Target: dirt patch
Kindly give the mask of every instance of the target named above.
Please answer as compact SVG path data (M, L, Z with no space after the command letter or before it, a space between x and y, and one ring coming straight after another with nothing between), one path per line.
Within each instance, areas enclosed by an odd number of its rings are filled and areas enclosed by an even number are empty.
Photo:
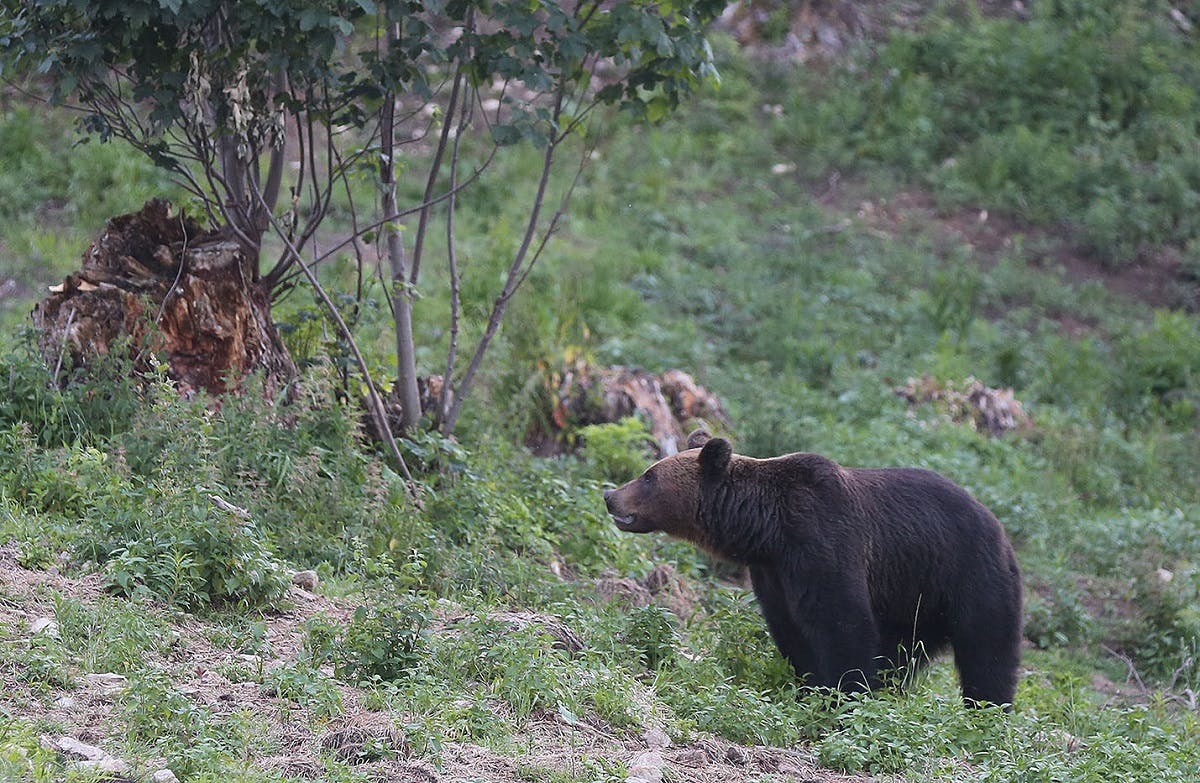
M816 198L837 220L852 212L867 229L886 239L928 237L937 253L948 254L966 246L971 252L969 256L987 272L1015 251L1015 237L1021 237L1026 248L1021 259L1032 268L1059 269L1065 284L1076 286L1091 282L1098 283L1116 297L1158 308L1183 308L1200 313L1200 287L1186 277L1178 249L1167 247L1144 248L1133 262L1113 267L1061 231L1035 226L1012 216L977 208L941 209L930 192L910 187L881 198L869 192L864 182L835 175L811 188ZM1084 323L1065 317L1064 329L1078 333L1086 329Z

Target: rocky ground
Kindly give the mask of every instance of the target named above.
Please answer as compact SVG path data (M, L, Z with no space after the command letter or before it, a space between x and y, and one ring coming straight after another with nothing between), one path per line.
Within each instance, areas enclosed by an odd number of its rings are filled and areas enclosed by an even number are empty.
M406 717L368 708L361 689L338 683L342 709L332 719L322 719L293 704L288 705L257 681L233 681L221 673L241 669L267 671L296 662L302 651L302 622L317 616L344 624L353 612L353 601L326 597L294 585L283 610L263 618L266 631L263 656L240 654L214 644L211 624L198 617L149 606L144 608L167 620L171 636L164 653L147 655L143 666L169 673L172 685L218 720L247 709L266 731L248 750L248 767L301 779L322 779L329 759L345 762L372 779L391 781L501 783L549 779L555 773L580 774L585 760L623 764L631 783L739 783L743 781L805 781L825 783L869 780L818 768L812 756L799 749L738 745L716 737L699 735L687 744L675 744L659 729L622 734L556 713L535 714L507 753L470 743L446 742L437 754L420 754L409 747L402 728ZM25 681L16 665L38 634L59 634L54 600L71 599L86 606L107 600L100 575L64 576L54 566L44 571L22 568L12 547L0 548L0 645L7 649L2 667L5 713L39 726L39 741L73 767L93 770L106 780L169 783L176 777L162 758L123 757L126 730L120 705L128 699L136 678L110 672L71 671L70 684L63 688L34 687ZM392 748L382 759L370 748ZM513 620L537 621L533 616ZM443 631L454 623L444 620Z

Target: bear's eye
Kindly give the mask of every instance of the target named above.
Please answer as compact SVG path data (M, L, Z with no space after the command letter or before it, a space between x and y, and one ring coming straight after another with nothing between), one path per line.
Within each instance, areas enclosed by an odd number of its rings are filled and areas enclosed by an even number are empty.
M652 473L648 471L648 472L644 473L641 480L646 483L653 483L655 479L654 478Z

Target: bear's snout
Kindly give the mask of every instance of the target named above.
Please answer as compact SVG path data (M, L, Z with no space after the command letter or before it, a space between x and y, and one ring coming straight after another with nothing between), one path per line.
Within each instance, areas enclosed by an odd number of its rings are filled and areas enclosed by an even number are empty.
M618 528L630 532L648 532L639 528L637 522L638 516L634 510L629 507L629 498L618 494L625 488L605 489L603 495L608 513L612 516Z

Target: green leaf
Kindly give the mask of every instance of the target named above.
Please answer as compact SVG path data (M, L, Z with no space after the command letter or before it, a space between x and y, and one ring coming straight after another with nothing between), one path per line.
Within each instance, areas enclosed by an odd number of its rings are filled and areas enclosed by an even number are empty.
M500 146L507 146L515 144L521 140L523 135L520 129L513 125L497 125L492 128L491 133L493 141Z
M558 713L563 722L571 726L577 726L580 722L578 716L573 713L567 706L560 702L558 705Z
M659 122L667 116L671 108L671 102L664 96L659 95L651 99L645 103L645 110L647 120L652 123Z

